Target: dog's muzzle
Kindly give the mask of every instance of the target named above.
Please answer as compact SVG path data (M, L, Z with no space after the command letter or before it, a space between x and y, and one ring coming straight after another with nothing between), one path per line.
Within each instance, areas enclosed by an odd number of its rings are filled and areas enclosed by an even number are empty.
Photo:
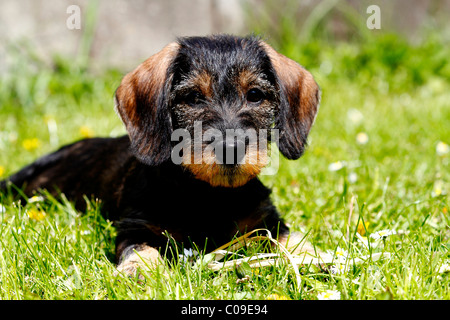
M234 167L242 163L245 157L246 151L246 142L239 139L227 139L222 141L220 146L215 149L215 155L218 163L226 167Z

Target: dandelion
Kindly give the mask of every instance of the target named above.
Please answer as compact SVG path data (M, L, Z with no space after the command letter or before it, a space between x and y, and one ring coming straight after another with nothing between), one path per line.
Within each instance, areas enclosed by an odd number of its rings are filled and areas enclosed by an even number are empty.
M340 292L336 290L327 290L327 291L319 293L318 295L318 299L321 300L340 300L341 296Z
M366 230L370 224L370 222L364 222L363 224L363 221L359 221L357 228L357 233L361 235L362 236L364 236L366 232Z
M396 234L396 231L394 230L384 229L386 230L381 230L371 234L370 237L375 240L383 239L383 240L387 238L387 237L391 235Z
M5 173L6 170L5 169L3 166L0 166L0 177L2 177Z
M33 208L27 211L27 213L28 217L33 220L40 221L44 219L46 215L44 211L34 208Z
M440 140L436 146L436 151L437 155L442 156L446 155L446 154L450 153L450 146L447 144L441 141Z
M366 133L362 132L361 132L357 134L356 138L356 142L360 145L364 145L368 143L369 139L368 135Z
M41 141L37 138L32 138L30 139L25 139L22 143L22 147L27 150L30 151L34 150L40 147L41 145Z
M79 133L80 133L82 137L87 138L93 137L94 135L94 131L90 128L87 126L81 126L79 129Z
M334 162L329 165L328 170L334 172L334 171L338 171L342 169L345 165L346 164L342 161L336 161L338 162Z

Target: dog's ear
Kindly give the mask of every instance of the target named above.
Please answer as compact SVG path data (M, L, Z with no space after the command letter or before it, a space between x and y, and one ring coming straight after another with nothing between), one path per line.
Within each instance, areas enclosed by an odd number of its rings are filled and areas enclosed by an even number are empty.
M116 109L126 127L128 133L131 141L131 150L136 157L143 162L150 165L158 165L170 158L171 146L171 141L170 139L172 131L170 114L168 104L168 98L170 87L171 77L168 70L178 51L179 45L176 43L171 43L139 65L136 69L125 76L122 81L115 94L115 99Z
M279 149L284 156L289 159L298 159L303 153L307 143L307 137L315 119L318 109L320 101L320 89L310 72L309 72L297 63L276 51L265 42L261 42L263 47L268 55L279 80L280 91L280 108L279 113L276 119L275 128L279 129Z

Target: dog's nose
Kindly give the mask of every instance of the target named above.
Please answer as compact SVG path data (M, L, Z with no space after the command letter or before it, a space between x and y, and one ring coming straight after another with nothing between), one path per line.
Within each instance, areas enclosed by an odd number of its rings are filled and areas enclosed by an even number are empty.
M236 140L227 140L223 141L222 150L216 155L220 163L227 166L236 166L242 161L245 156L245 145L244 141Z

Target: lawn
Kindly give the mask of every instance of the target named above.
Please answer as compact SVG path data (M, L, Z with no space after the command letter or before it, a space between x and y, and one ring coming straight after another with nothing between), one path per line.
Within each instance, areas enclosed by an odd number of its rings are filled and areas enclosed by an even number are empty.
M449 49L437 35L431 34L419 45L414 45L397 35L381 33L355 42L331 42L320 38L306 42L282 38L273 45L313 73L322 90L322 103L304 156L295 162L282 159L277 175L261 177L262 181L273 189L273 200L293 229L309 232L309 238L318 248L335 256L330 273L313 266L300 266L300 283L286 258L277 266L249 269L247 263L236 269L212 271L204 261L210 256L192 256L187 251L180 261L167 261L170 268L145 274L145 281L114 276L114 225L101 217L96 203L91 203L86 212L77 212L69 202L35 198L22 207L2 197L0 211L0 299L301 299L312 300L321 298L360 299L450 299L450 221L448 193L450 189L450 83ZM30 52L12 44L9 48L15 58L11 72L0 77L0 177L4 178L38 157L66 143L89 136L116 136L126 133L113 108L113 95L125 71L109 70L93 72L62 57L55 57L51 64L39 60ZM253 246L239 251L244 257L256 254L263 247ZM385 254L381 260L368 259L359 264L352 264L357 258L373 256L377 253Z

